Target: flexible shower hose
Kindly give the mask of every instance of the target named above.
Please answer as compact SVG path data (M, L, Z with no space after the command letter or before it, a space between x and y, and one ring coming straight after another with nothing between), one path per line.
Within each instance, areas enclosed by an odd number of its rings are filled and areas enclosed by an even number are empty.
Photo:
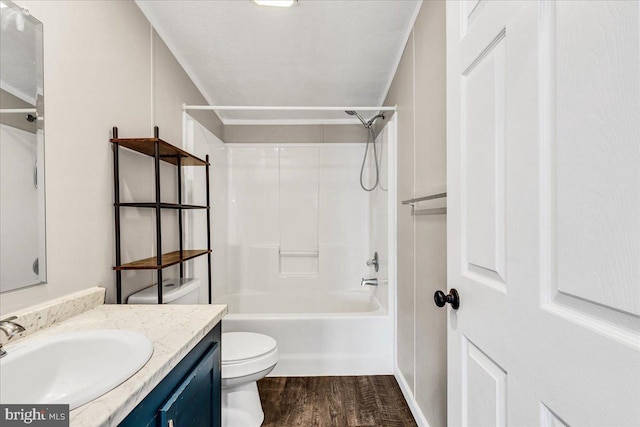
M379 161L381 164L382 156L382 151L380 154L380 160L378 160L378 154L375 139L375 135L372 125L367 126L368 134L365 150L361 167L360 176L360 184L363 190L370 192L376 189L379 185L382 190L387 190L382 187L380 181L380 168ZM364 183L364 170L369 151L370 142L373 147L373 151L375 168L375 181L372 187L368 188Z

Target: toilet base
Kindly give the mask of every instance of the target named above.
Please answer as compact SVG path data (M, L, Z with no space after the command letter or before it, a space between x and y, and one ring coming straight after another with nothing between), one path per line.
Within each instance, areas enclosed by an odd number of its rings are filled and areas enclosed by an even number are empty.
M256 381L222 389L222 427L258 427L262 424L264 417Z

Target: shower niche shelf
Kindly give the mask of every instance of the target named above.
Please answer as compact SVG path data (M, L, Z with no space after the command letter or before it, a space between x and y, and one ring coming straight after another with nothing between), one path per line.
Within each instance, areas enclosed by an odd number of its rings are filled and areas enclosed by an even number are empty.
M179 264L180 278L184 277L184 262L203 255L207 255L208 267L208 301L211 305L211 258L209 178L209 155L203 160L159 138L159 130L157 125L154 129L154 138L119 138L117 126L113 128L113 136L110 140L114 154L114 197L116 264L113 268L116 273L116 299L118 304L122 304L122 271L129 270L156 270L158 284L162 283L163 278L162 269ZM120 212L121 208L132 208L155 209L156 223L156 246L159 252L151 257L126 263L121 263L121 241ZM119 183L120 179L119 160L119 154L120 146L150 157L154 158L155 186L155 201L133 202L120 202L120 194ZM200 209L206 210L207 232L207 249L183 249L183 219L182 210ZM206 175L206 205L182 204L182 170L183 166L198 166L205 167ZM162 210L177 210L179 243L179 250L166 253L162 253ZM177 193L178 203L165 203L160 201L161 188L160 169L160 162L166 162L176 166L177 178ZM163 303L162 286L158 286L158 304Z

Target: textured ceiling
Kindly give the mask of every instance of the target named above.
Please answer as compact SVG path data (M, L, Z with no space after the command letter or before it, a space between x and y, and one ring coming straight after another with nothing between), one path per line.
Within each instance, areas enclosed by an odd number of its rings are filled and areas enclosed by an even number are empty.
M421 2L396 0L301 0L297 7L283 8L258 6L250 0L214 1L159 1L137 0L138 5L211 104L225 105L330 106L379 106L384 99ZM344 113L318 112L257 112L227 111L218 113L227 123L249 120L283 120L346 119Z

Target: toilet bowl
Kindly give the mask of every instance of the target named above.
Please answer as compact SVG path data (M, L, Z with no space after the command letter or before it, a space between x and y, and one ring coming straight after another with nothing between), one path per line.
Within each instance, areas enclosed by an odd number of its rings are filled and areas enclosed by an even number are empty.
M223 427L259 427L264 419L264 415L261 404L257 387L257 381L263 378L273 370L278 361L277 343L273 338L261 334L245 332L222 333L221 375L222 379L222 411ZM167 279L162 282L163 290L163 302L169 304L197 304L199 299L200 280L196 279ZM126 300L130 304L157 304L157 284L132 295Z
M264 417L257 386L257 381L263 378L273 370L278 361L278 354L277 343L273 338L261 334L246 332L231 332L222 334L222 409L223 427L260 427Z

